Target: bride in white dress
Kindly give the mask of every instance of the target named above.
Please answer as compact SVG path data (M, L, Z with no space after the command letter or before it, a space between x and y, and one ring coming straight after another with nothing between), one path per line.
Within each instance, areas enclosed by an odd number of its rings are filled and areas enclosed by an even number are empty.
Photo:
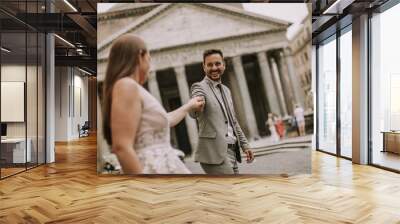
M179 158L170 143L170 128L179 123L186 115L190 111L195 110L199 111L203 109L204 103L201 98L194 98L190 100L182 106L174 111L167 113L160 103L145 89L141 86L146 82L150 65L150 56L143 40L133 35L123 35L114 42L110 51L104 85L102 112L103 112L103 127L104 137L111 146L111 150L117 157L124 173L127 174L188 174L190 172Z

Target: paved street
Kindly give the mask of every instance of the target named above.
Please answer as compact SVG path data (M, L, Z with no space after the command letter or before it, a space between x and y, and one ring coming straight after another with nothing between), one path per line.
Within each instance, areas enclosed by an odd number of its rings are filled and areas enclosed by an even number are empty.
M311 173L311 147L306 148L285 148L267 151L262 153L260 156L256 156L255 161L248 165L245 161L239 165L239 169L241 174L286 174L291 175L298 174ZM205 174L201 168L199 163L195 163L192 159L186 159L185 162L186 166L195 174ZM269 138L265 138L256 142L251 143L252 147L261 147L258 151L262 151L262 146L267 147L271 146L275 144ZM311 138L310 136L303 136L305 137L294 138L288 139L281 142L280 143L294 142L307 140Z

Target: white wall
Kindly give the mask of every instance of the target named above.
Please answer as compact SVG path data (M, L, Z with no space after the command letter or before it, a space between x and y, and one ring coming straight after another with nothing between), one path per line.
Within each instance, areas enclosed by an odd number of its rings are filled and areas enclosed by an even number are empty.
M26 74L26 68L29 76L31 74L36 74L36 67L30 66L25 67L25 65L19 65L16 64L12 65L1 65L1 81L11 81L26 82L25 78ZM7 122L7 137L25 137L25 127L26 122ZM28 88L27 96L28 96L27 103L34 101L31 97L36 98L36 88ZM27 117L28 121L36 120L36 114L27 113ZM0 108L3 110L7 110L7 108ZM32 125L29 125L28 128L32 127ZM30 105L36 107L36 103L35 105ZM28 129L28 133L30 133L29 131ZM33 84L36 85L36 83Z
M79 105L80 103L81 109L81 114L78 110L79 108L75 106L74 108L75 110L75 115L72 126L72 130L71 134L73 138L77 138L79 137L78 128L77 129L78 124L83 125L85 121L88 121L88 77L83 75L85 74L81 72L75 68L74 71L74 85L76 91L79 87L80 89L80 98L76 98L78 94L77 91L73 92L74 96L74 101L75 105ZM76 101L78 100L82 102L80 102Z
M56 131L55 136L55 141L67 141L79 138L78 128L78 124L83 125L88 119L88 78L81 72L78 69L70 67L56 67L56 76L55 107L55 127Z
M1 81L12 81L25 82L26 68L24 63L24 65L20 65L14 64L16 65L2 65L1 68ZM7 136L10 137L25 137L25 122L10 122L12 123L7 123ZM7 110L7 108L1 108L1 110ZM33 68L28 67L28 71L29 70Z
M44 85L44 76L41 66L31 65L25 66L25 64L3 64L1 67L1 81L22 82L26 83L26 107L25 104L20 109L22 113L26 113L26 120L22 122L7 122L7 137L12 138L25 138L25 134L29 140L32 153L32 161L36 163L36 157L38 153L39 163L44 163L45 144L44 139L45 130L44 129L45 125L44 114L45 94ZM1 110L11 113L15 113L15 111L6 111L13 109L9 107L2 107ZM8 96L2 95L2 98Z
M70 81L69 72L69 68L65 67L56 67L55 70L55 141L68 141L68 120L69 114L68 110L69 106L68 99L69 101L68 90Z

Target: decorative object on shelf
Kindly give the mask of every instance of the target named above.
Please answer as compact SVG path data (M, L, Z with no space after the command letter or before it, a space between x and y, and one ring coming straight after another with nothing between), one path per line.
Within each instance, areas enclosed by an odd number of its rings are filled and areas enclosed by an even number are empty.
M115 171L115 166L108 162L107 161L104 165L103 169L108 172L111 173L113 171Z

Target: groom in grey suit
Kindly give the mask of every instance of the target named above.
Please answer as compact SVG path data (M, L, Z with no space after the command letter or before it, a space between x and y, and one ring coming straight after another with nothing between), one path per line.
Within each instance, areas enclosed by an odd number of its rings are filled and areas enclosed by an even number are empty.
M203 69L206 75L202 81L195 83L191 86L191 97L201 96L204 100L204 106L198 111L192 111L190 114L191 117L197 119L199 130L199 139L197 149L195 153L195 161L200 163L204 171L208 174L239 174L237 162L241 163L241 150L245 153L247 158L247 162L250 163L255 159L253 153L249 148L249 144L242 130L237 121L233 105L231 93L228 87L227 87L220 82L225 69L225 64L222 51L215 49L210 49L203 52Z

